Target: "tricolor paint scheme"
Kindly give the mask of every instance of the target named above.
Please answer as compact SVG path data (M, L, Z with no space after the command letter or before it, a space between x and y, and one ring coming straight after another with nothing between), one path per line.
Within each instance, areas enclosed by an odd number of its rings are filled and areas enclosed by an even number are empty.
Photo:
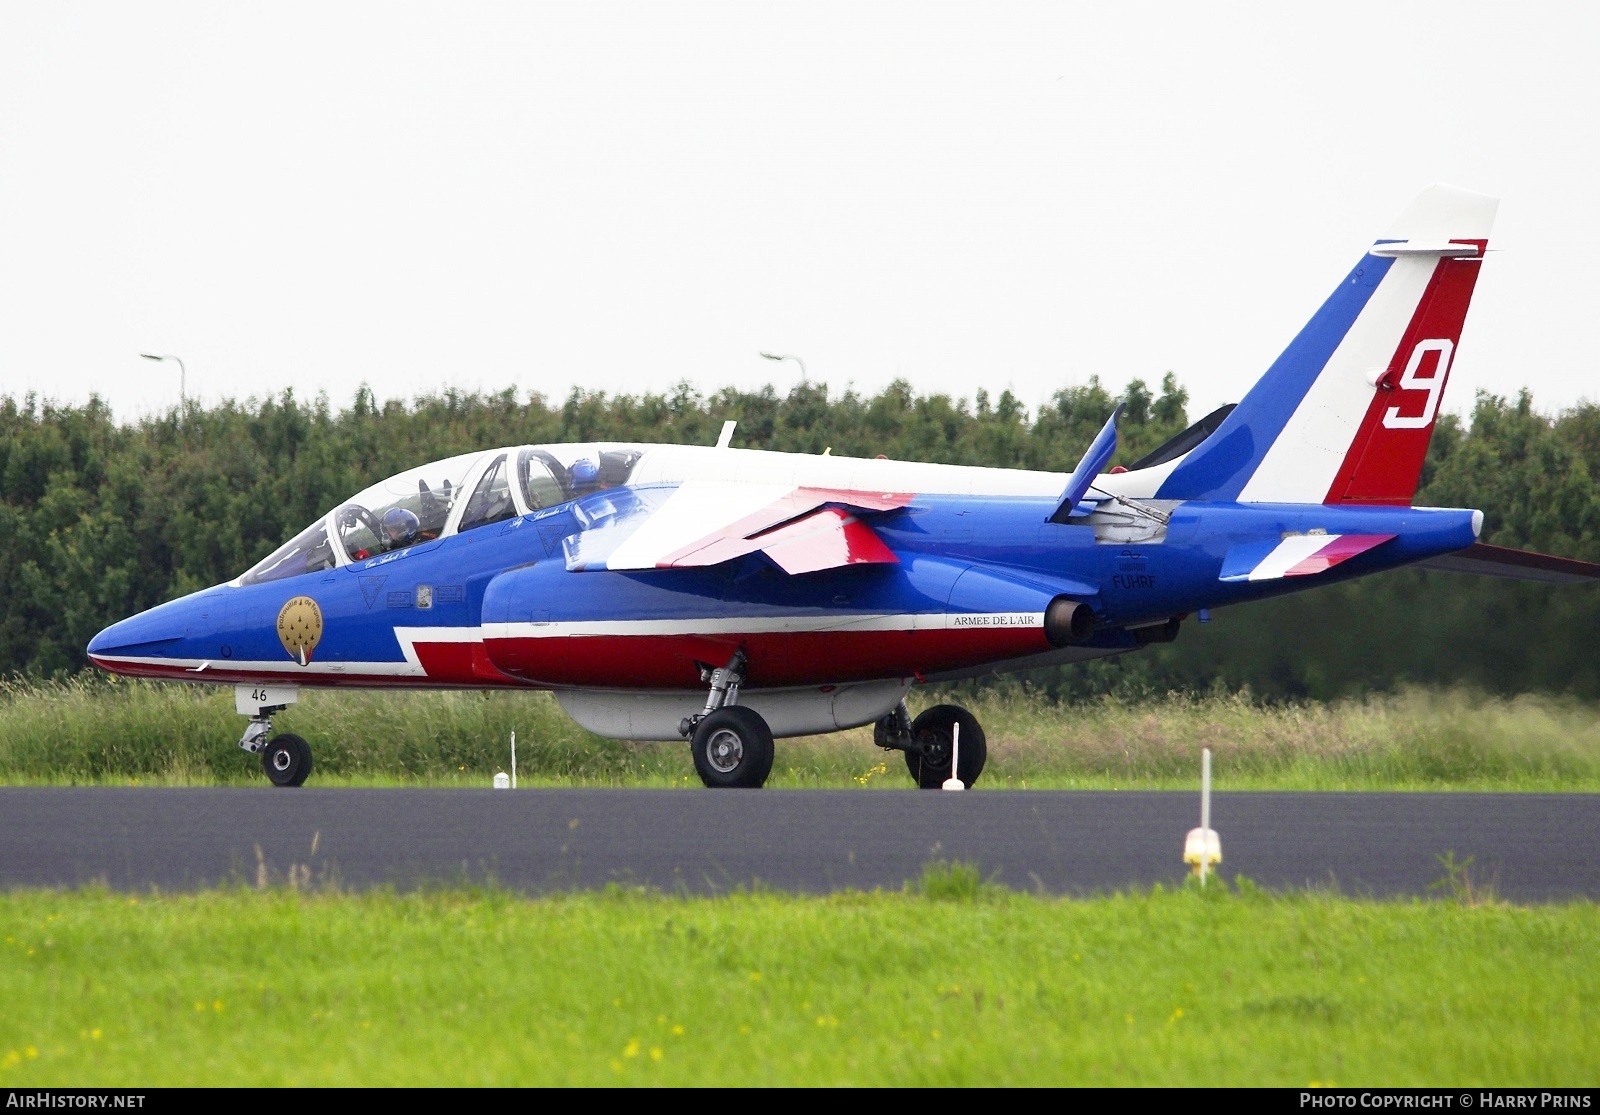
M774 738L875 724L878 745L903 751L917 784L938 788L951 774L951 746L959 728L959 780L971 784L986 759L982 729L964 709L939 705L911 722L903 700L913 684L1113 655L1173 639L1190 614L1410 564L1544 580L1593 581L1600 566L1479 546L1480 511L1410 507L1489 235L1494 199L1434 186L1369 250L1239 405L1216 412L1126 471L1102 474L1116 447L1115 413L1072 475L674 445L582 444L496 448L420 467L357 494L234 581L166 604L107 628L88 647L93 663L120 674L236 685L236 707L251 720L240 745L259 754L272 782L297 786L311 769L310 748L296 736L269 737L271 716L312 686L547 688L578 723L604 736L688 740L697 771L708 786L761 786L772 766Z

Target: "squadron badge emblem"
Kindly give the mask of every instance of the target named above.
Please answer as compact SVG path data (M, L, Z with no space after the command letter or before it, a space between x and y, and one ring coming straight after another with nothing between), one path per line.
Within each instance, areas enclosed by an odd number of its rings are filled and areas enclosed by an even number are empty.
M308 596L297 596L287 601L278 614L276 627L281 642L286 652L303 666L308 665L323 633L323 616L317 603Z

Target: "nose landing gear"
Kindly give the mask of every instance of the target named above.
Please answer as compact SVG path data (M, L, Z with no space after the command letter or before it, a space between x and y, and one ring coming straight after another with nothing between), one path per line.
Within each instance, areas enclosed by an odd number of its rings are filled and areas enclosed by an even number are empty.
M310 747L302 737L289 733L283 733L271 738L271 717L297 701L297 686L236 686L236 710L250 718L239 744L241 749L260 756L263 770L273 785L280 787L297 787L303 784L312 771L313 762Z

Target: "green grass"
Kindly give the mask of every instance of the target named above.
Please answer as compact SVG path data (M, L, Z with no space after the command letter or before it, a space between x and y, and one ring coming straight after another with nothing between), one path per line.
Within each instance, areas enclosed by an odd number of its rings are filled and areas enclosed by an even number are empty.
M621 890L528 899L495 892L342 895L278 889L132 897L104 892L13 892L0 898L0 1087L216 1085L743 1084L1588 1085L1600 1071L1600 913L1590 903L1526 908L1481 901L1374 902L1316 893L1280 895L1217 886L1069 901L1003 891L962 867L937 870L903 893L844 893L817 900L764 892L695 899Z
M1167 696L1061 705L1024 693L988 694L970 704L989 735L990 759L980 787L1160 789L1194 787L1201 746L1212 747L1219 789L1600 790L1600 708L1554 697L1493 698L1466 690L1420 690L1324 705L1259 706L1244 698ZM698 787L684 744L607 741L578 729L546 693L308 691L274 725L312 741L317 785L485 785L494 771L508 767L508 735L516 730L521 785ZM70 682L0 685L0 784L261 784L259 768L234 745L245 722L234 713L231 688L84 677ZM876 750L866 729L780 742L770 785L777 787L908 787L901 756ZM919 690L913 712L936 698Z

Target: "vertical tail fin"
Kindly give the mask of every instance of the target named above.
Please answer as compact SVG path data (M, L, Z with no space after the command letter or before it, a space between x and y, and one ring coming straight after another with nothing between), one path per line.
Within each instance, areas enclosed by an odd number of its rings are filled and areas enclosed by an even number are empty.
M1179 464L1161 485L1159 497L1250 502L1409 504L1414 495L1496 209L1497 199L1445 186L1434 186L1418 197L1383 238L1378 240L1216 432Z

